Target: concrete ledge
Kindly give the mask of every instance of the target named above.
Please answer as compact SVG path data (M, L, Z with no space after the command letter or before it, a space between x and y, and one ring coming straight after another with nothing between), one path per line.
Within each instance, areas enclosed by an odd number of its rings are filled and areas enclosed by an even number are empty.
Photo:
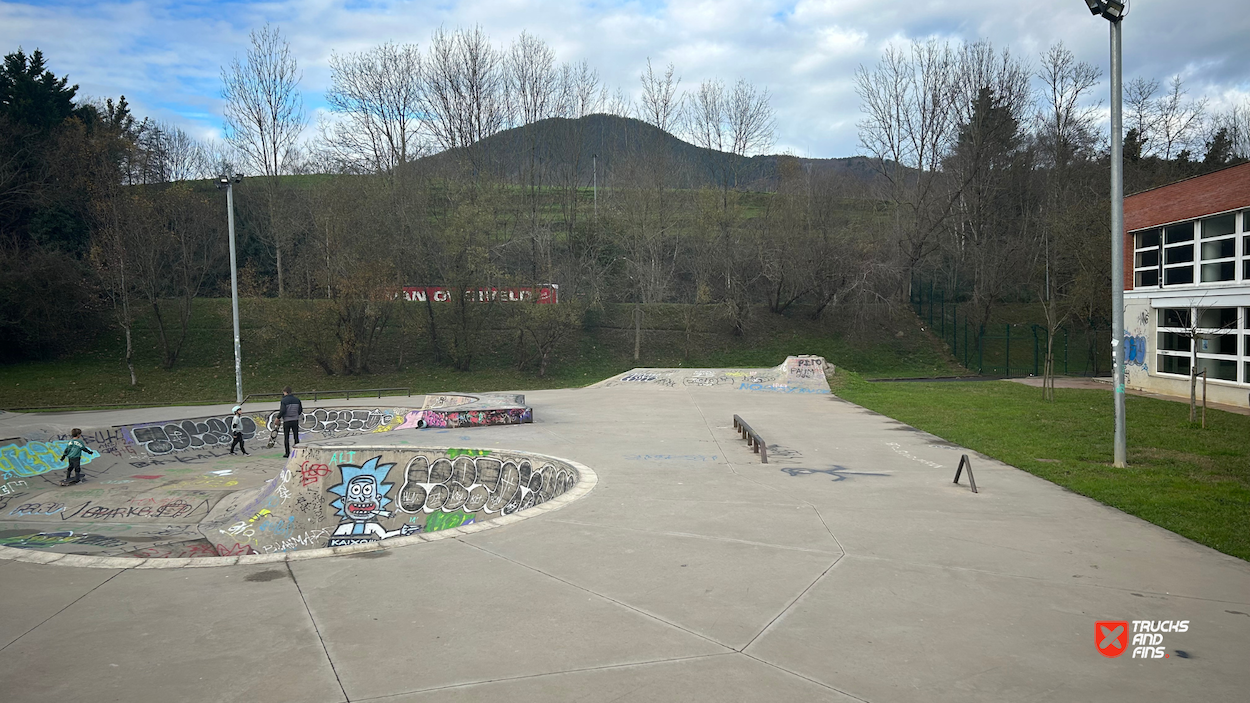
M562 494L536 506L486 521L433 532L399 537L372 543L285 552L224 557L144 559L67 554L0 546L0 559L29 563L91 568L126 569L158 569L199 568L280 563L371 552L463 537L509 525L559 509L589 493L597 485L598 477L594 470L580 463L559 457L526 451L521 453L562 462L576 469L579 476L577 484ZM400 445L382 447L371 445L371 449L407 450L412 448ZM344 448L360 449L345 444Z

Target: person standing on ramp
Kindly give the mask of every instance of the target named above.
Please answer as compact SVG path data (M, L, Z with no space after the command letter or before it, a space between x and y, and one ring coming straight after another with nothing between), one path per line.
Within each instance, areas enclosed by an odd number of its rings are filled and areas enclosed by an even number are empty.
M65 479L59 485L66 486L80 483L83 479L81 464L82 451L97 455L97 452L87 447L81 436L83 432L78 428L72 428L71 439L66 445L61 458L62 462L68 460L66 475Z
M231 429L232 441L229 453L234 456L236 446L240 448L244 457L249 455L244 444L244 440L241 411L241 406L236 406L232 409L231 424Z
M299 421L303 411L301 400L292 394L292 390L289 386L284 388L279 410L279 419L282 423L284 438L284 446L285 450L284 457L289 458L292 444L290 435L294 434L294 444L299 445Z

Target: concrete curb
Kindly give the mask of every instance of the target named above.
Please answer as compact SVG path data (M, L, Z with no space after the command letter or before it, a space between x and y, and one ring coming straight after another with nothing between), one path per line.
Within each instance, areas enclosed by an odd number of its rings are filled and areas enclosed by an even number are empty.
M503 450L563 462L575 468L580 475L577 484L560 495L533 507L485 521L425 534L396 537L375 543L284 552L223 557L185 558L149 558L145 559L67 554L0 546L0 559L29 563L105 569L163 569L219 567L238 565L271 564L373 552L470 535L506 526L559 509L587 495L598 484L597 472L581 463L559 457L529 451ZM369 449L410 450L412 446L398 445L369 445ZM317 445L322 449L339 447L328 445ZM345 445L341 448L358 449L362 447Z

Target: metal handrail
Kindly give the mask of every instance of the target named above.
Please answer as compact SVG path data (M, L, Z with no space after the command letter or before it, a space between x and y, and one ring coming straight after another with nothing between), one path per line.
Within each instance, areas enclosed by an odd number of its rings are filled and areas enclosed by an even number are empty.
M169 407L174 404L167 403L141 402L139 403L110 403L91 405L24 406L0 408L0 411L7 411L11 412L28 411L61 410L88 411L103 409L138 407L148 408ZM374 388L370 389L355 389L332 391L310 391L314 401L318 400L320 395L346 394L346 398L350 399L352 394L377 393L377 398L382 398L382 392L397 391L402 391L410 398L412 394L411 388ZM213 401L192 401L180 404L186 406L209 405L225 405L232 404L233 400L217 400ZM274 397L281 397L283 393L254 393L244 397L244 403L253 398Z
M963 454L956 472L953 483L958 484L961 473L966 465L967 469L967 473L972 493L978 493L973 474L970 460L967 454Z
M733 417L734 428L739 431L746 440L749 447L753 447L756 454L760 454L762 464L768 464L767 453L767 442L736 413Z
M412 395L411 388L370 388L368 389L354 389L323 391L305 391L303 395L311 395L314 401L319 400L319 396L341 394L345 394L346 399L351 399L351 396L354 392L358 397L362 394L367 393L371 394L376 393L376 397L380 399L383 392L402 391L409 397ZM245 403L250 399L254 398L273 397L283 397L284 393L256 393L245 396L243 402Z

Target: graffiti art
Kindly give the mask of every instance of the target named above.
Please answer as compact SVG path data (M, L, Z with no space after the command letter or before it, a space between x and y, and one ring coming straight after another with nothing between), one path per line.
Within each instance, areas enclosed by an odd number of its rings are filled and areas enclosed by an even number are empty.
M383 508L392 501L386 496L395 484L385 482L388 473L396 464L379 462L383 458L379 455L359 465L340 464L341 482L327 490L339 498L330 503L341 518L340 524L332 533L327 546L333 547L380 540L399 535L409 535L420 531L418 526L406 524L395 530L386 530L377 519L381 517L389 517L393 514Z

